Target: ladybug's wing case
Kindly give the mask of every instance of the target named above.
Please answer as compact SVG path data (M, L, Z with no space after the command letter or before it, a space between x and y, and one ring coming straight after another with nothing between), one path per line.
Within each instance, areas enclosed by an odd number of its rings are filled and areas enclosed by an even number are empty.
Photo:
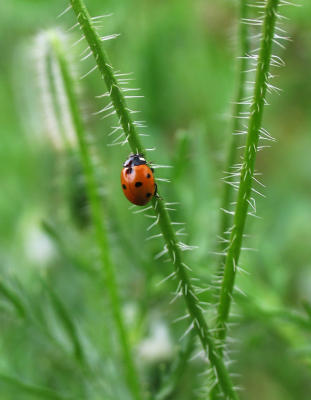
M151 170L148 165L144 164L145 165L140 165L129 168L123 168L121 172L121 180L123 191L128 200L133 203L137 205L144 205L148 203L155 193L155 184L153 175Z

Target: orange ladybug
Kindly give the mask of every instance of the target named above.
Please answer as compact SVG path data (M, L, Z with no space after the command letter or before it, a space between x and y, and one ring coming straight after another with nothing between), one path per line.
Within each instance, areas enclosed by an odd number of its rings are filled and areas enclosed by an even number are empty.
M124 194L131 203L142 206L148 203L155 194L156 196L157 188L153 174L153 169L148 166L147 163L142 154L133 154L123 163L123 168L121 172L121 183Z

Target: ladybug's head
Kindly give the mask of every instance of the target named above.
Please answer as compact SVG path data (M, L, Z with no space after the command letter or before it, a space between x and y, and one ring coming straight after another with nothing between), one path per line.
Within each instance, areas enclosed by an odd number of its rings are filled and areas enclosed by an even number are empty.
M123 167L130 167L146 164L148 163L146 161L142 154L131 154L128 159L124 162Z

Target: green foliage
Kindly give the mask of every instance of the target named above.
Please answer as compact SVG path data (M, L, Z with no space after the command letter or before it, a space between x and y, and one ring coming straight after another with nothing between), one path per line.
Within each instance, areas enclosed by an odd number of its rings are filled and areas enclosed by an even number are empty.
M244 145L246 135L231 138L230 131L244 131L247 123L254 144L261 126L263 70L269 66L269 39L265 43L267 53L260 58L266 62L256 83L258 105L249 122L226 117L232 96L235 103L232 112L237 115L247 111L248 104L241 104L252 76L241 72L258 60L234 59L259 47L256 27L240 23L237 31L238 45L236 49L233 38L240 17L255 21L258 17L258 9L245 7L246 2L173 0L169 2L85 1L91 16L112 12L113 16L93 19L85 37L78 25L62 36L48 37L53 49L44 42L33 44L33 35L56 24L66 30L77 22L72 9L58 19L56 17L64 9L64 1L36 2L14 0L1 3L1 37L10 39L1 45L0 81L2 194L0 201L1 239L0 324L0 399L209 399L208 391L215 385L215 372L202 352L192 321L199 317L203 344L213 350L209 353L212 363L216 364L220 380L229 372L241 399L265 400L310 399L310 237L309 147L310 148L310 82L306 78L311 60L308 35L311 6L306 0L302 7L281 7L289 18L283 25L293 40L275 53L286 61L275 82L284 90L279 97L268 93L266 99L271 105L265 109L263 125L278 139L272 149L252 154L252 167L256 154L256 170L262 172L266 198L256 198L259 219L246 218L241 191L248 194L252 181L241 185L237 203L231 186L220 184L224 172L242 156L235 147ZM130 151L127 145L114 146L127 138L132 151L156 147L157 151L144 153L150 162L173 166L169 169L155 169L155 176L171 180L170 184L159 181L160 199L153 199L152 209L132 209L120 190L119 176L122 163ZM243 246L258 250L239 254L239 274L232 270L232 260L236 255L228 253L230 284L222 287L221 326L229 330L226 348L217 338L223 332L216 329L217 299L222 260L211 253L220 251L215 238L239 216L219 213L218 208L244 210L238 230ZM93 54L84 52L90 41L92 53L99 54L99 66L88 74L95 67ZM120 129L110 136L111 128L121 123L126 134L118 140ZM129 88L141 88L141 91L117 91L120 80ZM98 41L116 32L122 34L117 40ZM110 108L108 95L101 97L106 84L113 103ZM48 74L42 77L42 61ZM123 72L134 71L133 75L119 76ZM198 244L198 248L177 243ZM198 300L190 295L192 287ZM218 397L219 385L212 395ZM88 75L79 81L77 75Z

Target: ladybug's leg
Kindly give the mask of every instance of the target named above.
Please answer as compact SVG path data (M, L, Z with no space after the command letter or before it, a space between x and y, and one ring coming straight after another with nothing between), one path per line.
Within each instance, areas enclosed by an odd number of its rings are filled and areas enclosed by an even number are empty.
M157 191L157 185L155 182L155 187L154 196L158 196Z

